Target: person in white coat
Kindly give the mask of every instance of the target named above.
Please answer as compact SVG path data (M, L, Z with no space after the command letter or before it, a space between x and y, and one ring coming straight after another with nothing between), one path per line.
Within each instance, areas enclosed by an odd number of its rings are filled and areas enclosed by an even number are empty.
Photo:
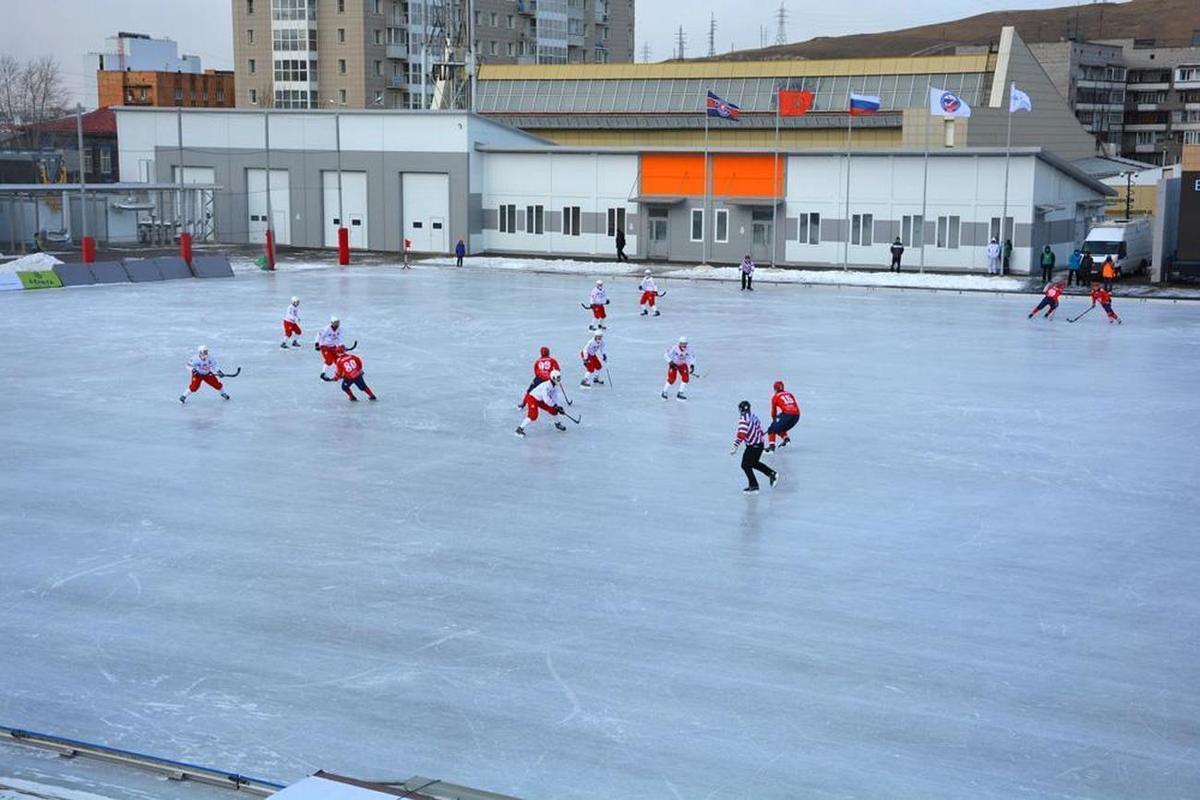
M1000 274L1001 247L996 238L992 237L986 248L986 255L988 263L988 274L992 275L996 275Z

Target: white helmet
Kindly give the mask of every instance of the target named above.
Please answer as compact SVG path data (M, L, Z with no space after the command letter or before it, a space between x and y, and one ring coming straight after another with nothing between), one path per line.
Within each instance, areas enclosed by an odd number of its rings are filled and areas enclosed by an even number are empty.
M650 276L651 274L651 270L649 269L644 270L644 276Z
M340 324L340 319L336 316L332 316L330 319L330 324L333 325Z
M603 281L601 280L597 280L596 282L596 286L598 287L602 287L603 285Z
M685 345L685 347L688 343L688 338L685 336L680 336L678 340L679 345Z
M596 329L593 334L593 338L602 338L604 334L604 330Z
M297 305L300 303L300 299L298 297L294 296L291 299L291 304L293 305Z
M208 345L202 345L198 347L198 355L206 355L209 351Z
M561 372L558 370L552 370L549 376L550 383L556 384L560 382L561 378Z

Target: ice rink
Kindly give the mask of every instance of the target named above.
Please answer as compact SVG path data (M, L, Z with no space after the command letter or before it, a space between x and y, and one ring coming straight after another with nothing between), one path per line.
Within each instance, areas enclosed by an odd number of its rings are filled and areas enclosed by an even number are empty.
M1116 301L1126 324L1108 326L1099 310L1069 325L1086 301L1070 297L1054 322L1025 320L1037 297L770 286L742 294L735 285L667 280L662 318L636 317L636 279L610 279L609 354L615 387L580 391L577 353L587 338L589 276L366 268L241 274L236 279L113 286L0 295L0 453L0 723L71 736L287 782L320 768L371 779L423 774L526 798L1180 798L1200 796L1200 502L1198 498L1200 305ZM804 409L792 446L766 459L783 473L780 485L749 498L731 446L741 398L766 417L772 380L785 379ZM562 434L540 419L523 441L512 435L532 362L543 343L562 360L579 425ZM340 315L381 402L352 404L317 377L321 366L310 341L332 312ZM181 407L185 360L205 342L225 369L242 366L227 403L207 388ZM702 374L686 403L660 400L664 352L681 333L690 337ZM291 294L300 295L305 348L281 352L279 320Z

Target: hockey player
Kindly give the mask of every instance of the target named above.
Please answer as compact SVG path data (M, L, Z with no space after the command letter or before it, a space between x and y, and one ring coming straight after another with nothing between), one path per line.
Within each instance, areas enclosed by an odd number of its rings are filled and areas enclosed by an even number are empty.
M326 368L334 365L337 358L337 348L344 345L343 335L340 326L340 319L335 316L330 319L329 325L321 331L314 346L321 354Z
M210 356L208 346L202 345L197 349L197 354L189 359L186 363L191 373L191 378L188 388L188 393L179 396L180 403L185 403L189 394L197 392L202 382L206 383L219 392L221 397L226 400L230 399L229 395L223 390L223 386L218 376L219 372L216 359Z
M562 412L561 372L556 369L551 372L547 381L539 383L526 394L525 400L526 416L515 430L515 434L519 436L525 436L525 428L532 422L536 421L539 415L539 409L547 412L552 416L556 416ZM567 430L561 421L555 420L554 427L561 432Z
M540 356L533 364L533 378L527 390L526 395L540 384L548 380L552 372L561 370L560 366L556 359L552 357L549 347L543 346L540 350ZM517 408L526 406L523 398Z
M679 400L687 400L685 389L689 383L690 377L695 371L695 358L688 346L688 340L686 336L680 336L677 343L665 355L668 366L666 379L661 395L664 400L668 398L668 392L675 382L677 373L682 383L675 397Z
M644 271L644 276L639 286L641 294L639 305L644 306L641 311L641 315L646 316L652 311L654 316L660 316L660 312L656 306L656 300L658 296L658 290L655 282L649 269Z
M331 383L342 379L342 389L353 403L359 400L353 393L351 386L355 386L364 392L372 402L378 399L363 378L363 363L361 357L346 352L346 348L342 344L335 347L335 376L329 377L322 371L321 379Z
M585 374L579 385L584 388L590 388L592 384L603 385L604 381L600 377L600 373L603 368L603 362L607 361L606 347L603 340L604 332L600 330L596 330L580 352Z
M760 489L754 473L755 469L764 474L772 487L778 482L779 476L777 472L760 461L764 450L763 441L764 435L759 419L751 411L751 404L744 399L738 406L740 417L735 441L731 449L731 455L736 453L741 444L745 444L741 462L741 467L748 480L748 486L743 491L748 494L757 493Z
M594 324L589 326L589 329L607 329L603 322L606 318L606 311L605 306L610 302L602 280L597 280L595 286L591 291L590 298L590 306L595 320Z
M1044 318L1050 319L1059 306L1059 300L1065 289L1065 284L1061 281L1048 283L1044 291L1044 296L1041 301L1029 314L1027 320L1036 315L1043 308L1049 307Z
M786 446L790 441L788 432L797 424L800 414L800 408L793 394L785 389L784 381L775 381L773 388L774 392L771 404L771 412L772 422L767 431L768 441L766 452L774 452L776 448L775 442L777 434L782 437L780 447Z
M289 345L289 340L292 347L299 347L300 345L298 338L302 333L299 321L298 313L300 301L298 297L293 296L289 306L285 311L283 322L284 339L281 343L280 348L287 348Z
M1106 313L1110 324L1114 321L1121 325L1121 319L1114 311L1111 304L1112 300L1111 293L1097 282L1091 283L1091 291L1092 307L1099 303Z

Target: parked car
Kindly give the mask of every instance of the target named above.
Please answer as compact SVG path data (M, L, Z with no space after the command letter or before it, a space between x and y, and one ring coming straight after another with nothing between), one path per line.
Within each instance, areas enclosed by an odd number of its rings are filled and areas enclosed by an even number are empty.
M1146 270L1151 262L1153 243L1150 220L1142 219L1139 220L1116 220L1098 224L1089 231L1081 249L1091 254L1096 264L1101 264L1107 256L1112 256L1119 274L1123 276L1133 275Z

